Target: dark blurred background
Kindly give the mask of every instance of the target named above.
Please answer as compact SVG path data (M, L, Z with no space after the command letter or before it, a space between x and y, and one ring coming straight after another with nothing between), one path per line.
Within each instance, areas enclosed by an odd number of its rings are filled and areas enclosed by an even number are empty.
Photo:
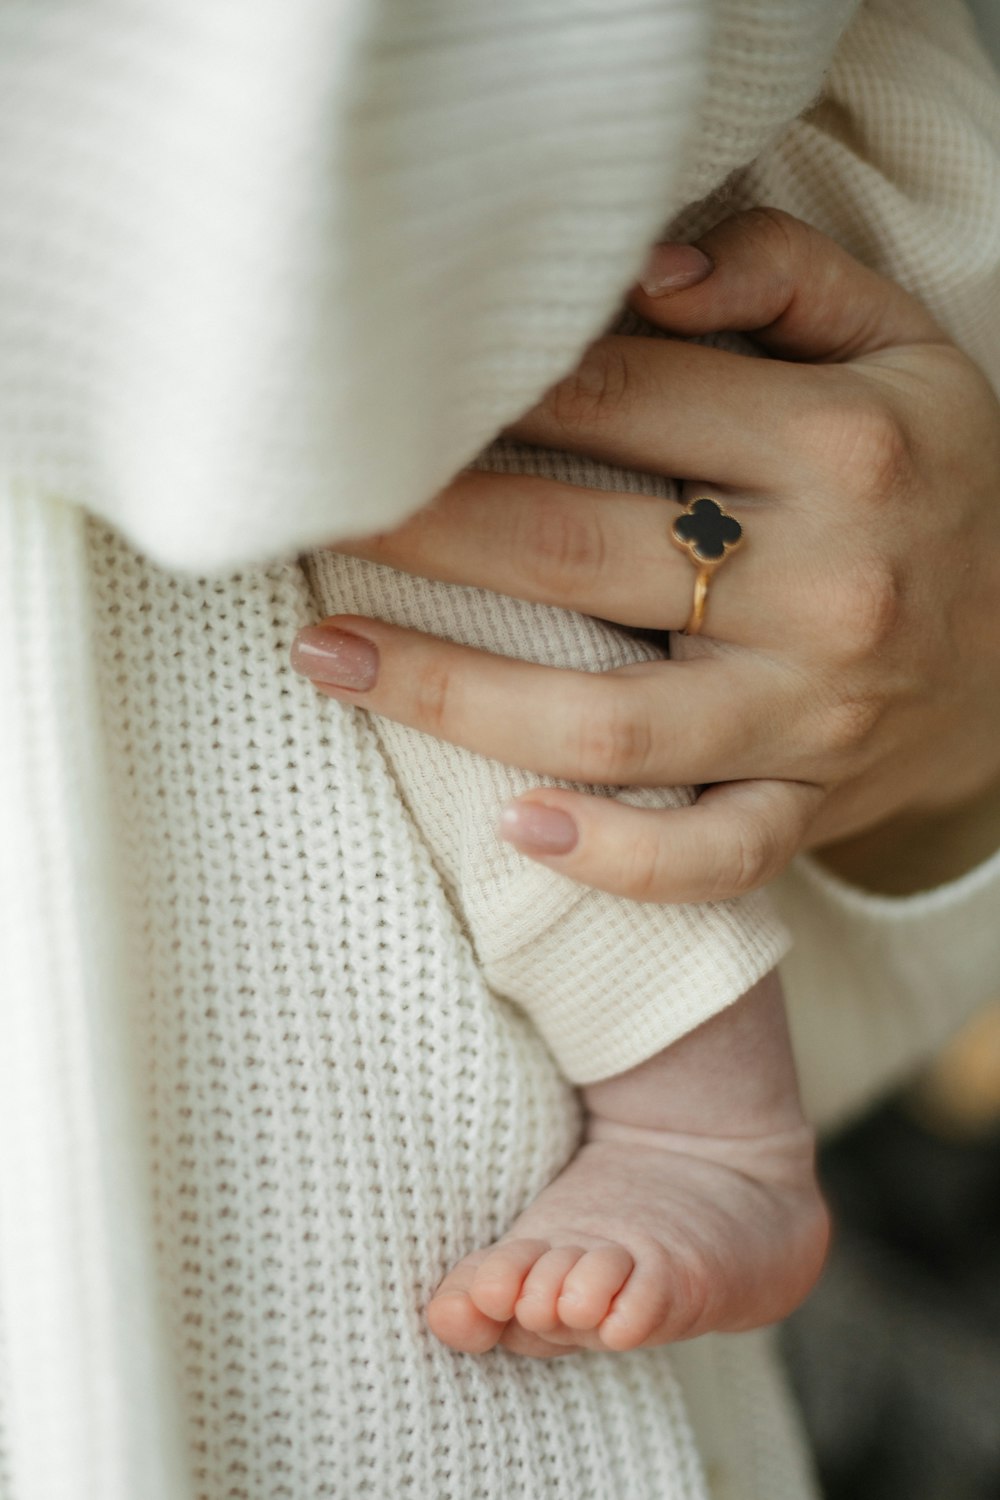
M826 1500L1000 1500L1000 1010L997 1005L969 1027L930 1073L823 1149L822 1174L837 1226L828 1267L814 1296L785 1328L785 1349L815 1446Z
M975 15L981 31L995 58L1000 62L1000 0L970 0L971 9Z

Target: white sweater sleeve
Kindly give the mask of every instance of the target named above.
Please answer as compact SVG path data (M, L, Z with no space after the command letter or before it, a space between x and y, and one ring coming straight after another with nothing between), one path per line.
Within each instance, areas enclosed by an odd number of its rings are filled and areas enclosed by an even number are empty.
M965 9L957 0L872 0L860 10L841 43L821 101L730 186L727 198L734 208L769 202L805 218L844 244L852 253L915 292L1000 389L1000 87ZM794 933L795 948L781 966L806 1101L814 1117L829 1125L870 1101L878 1091L925 1061L970 1014L1000 991L1000 859L1000 853L958 881L911 898L882 898L852 888L809 860L799 860L774 888L777 907Z
M0 15L0 477L89 506L163 565L219 572L383 526L415 510L574 362L612 314L664 218L744 164L814 97L839 33L858 0L785 0L765 6L708 0L545 0L261 0L246 6L223 0L8 0Z
M516 853L496 836L503 803L542 780L390 722L374 723L399 789L434 858L491 988L526 1009L567 1077L580 1084L621 1072L646 1059L735 1000L776 964L789 945L785 932L764 895L709 905L672 907L631 903L584 887ZM658 655L651 643L582 616L460 587L432 583L347 557L317 553L308 564L320 610L367 613L487 649L550 665L589 670L608 670ZM669 808L690 800L690 789L665 789L628 793L629 800L653 808Z
M795 934L795 945L781 967L804 1099L811 1117L825 1127L835 1125L867 1105L881 1091L925 1062L979 1006L1000 994L1000 853L965 876L933 891L905 898L875 896L847 885L811 859L800 859L772 889L776 906Z

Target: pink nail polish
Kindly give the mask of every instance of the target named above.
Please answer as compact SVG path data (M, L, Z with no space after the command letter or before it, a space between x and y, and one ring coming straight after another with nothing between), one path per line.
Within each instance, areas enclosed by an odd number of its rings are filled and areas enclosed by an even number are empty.
M310 626L301 630L296 637L291 650L291 663L294 670L316 683L357 691L370 690L377 682L379 663L378 650L372 642L362 637L333 627Z
M500 821L501 836L519 850L529 855L559 855L569 853L575 848L579 836L577 827L570 815L560 809L533 802L515 802L504 809Z
M651 297L658 297L689 288L706 279L714 268L713 262L702 250L692 245L667 243L654 246L639 279L642 289Z

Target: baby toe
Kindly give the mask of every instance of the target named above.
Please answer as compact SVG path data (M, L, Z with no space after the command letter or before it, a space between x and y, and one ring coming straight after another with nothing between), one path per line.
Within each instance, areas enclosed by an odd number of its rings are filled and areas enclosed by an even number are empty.
M476 1251L459 1262L443 1279L428 1305L426 1315L431 1330L439 1340L454 1349L470 1353L484 1353L499 1342L506 1326L506 1320L492 1320L475 1305L470 1293L477 1269L487 1251Z
M609 1314L599 1326L600 1341L605 1347L618 1351L633 1349L645 1344L665 1342L679 1335L687 1303L673 1275L670 1259L661 1249L653 1254L639 1257L631 1274L613 1302Z
M557 1305L559 1296L566 1276L585 1253L581 1247L570 1246L551 1249L538 1260L525 1277L514 1315L521 1326L532 1332L548 1334L562 1327Z
M557 1305L557 1312L563 1324L569 1329L584 1330L596 1328L607 1315L612 1300L625 1284L633 1270L635 1263L631 1254L621 1245L607 1245L590 1250L575 1264L565 1277Z
M548 1241L530 1240L509 1240L498 1244L477 1255L475 1272L469 1289L473 1300L481 1312L494 1319L506 1321L512 1317L526 1277L538 1261L549 1249Z
M507 1324L486 1318L466 1294L455 1292L436 1296L427 1307L427 1319L432 1332L441 1342L458 1351L469 1353L485 1353L498 1343Z

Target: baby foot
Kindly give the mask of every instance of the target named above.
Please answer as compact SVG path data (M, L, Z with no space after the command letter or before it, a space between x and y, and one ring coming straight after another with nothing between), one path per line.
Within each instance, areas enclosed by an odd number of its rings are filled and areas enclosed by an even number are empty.
M515 1351L545 1357L581 1349L626 1350L693 1337L711 1331L739 1331L778 1321L800 1304L819 1277L829 1236L829 1219L815 1179L813 1134L806 1126L755 1139L685 1136L593 1119L585 1146L495 1245L469 1254L446 1276L428 1307L428 1323L438 1338L456 1350L479 1353L501 1343Z

